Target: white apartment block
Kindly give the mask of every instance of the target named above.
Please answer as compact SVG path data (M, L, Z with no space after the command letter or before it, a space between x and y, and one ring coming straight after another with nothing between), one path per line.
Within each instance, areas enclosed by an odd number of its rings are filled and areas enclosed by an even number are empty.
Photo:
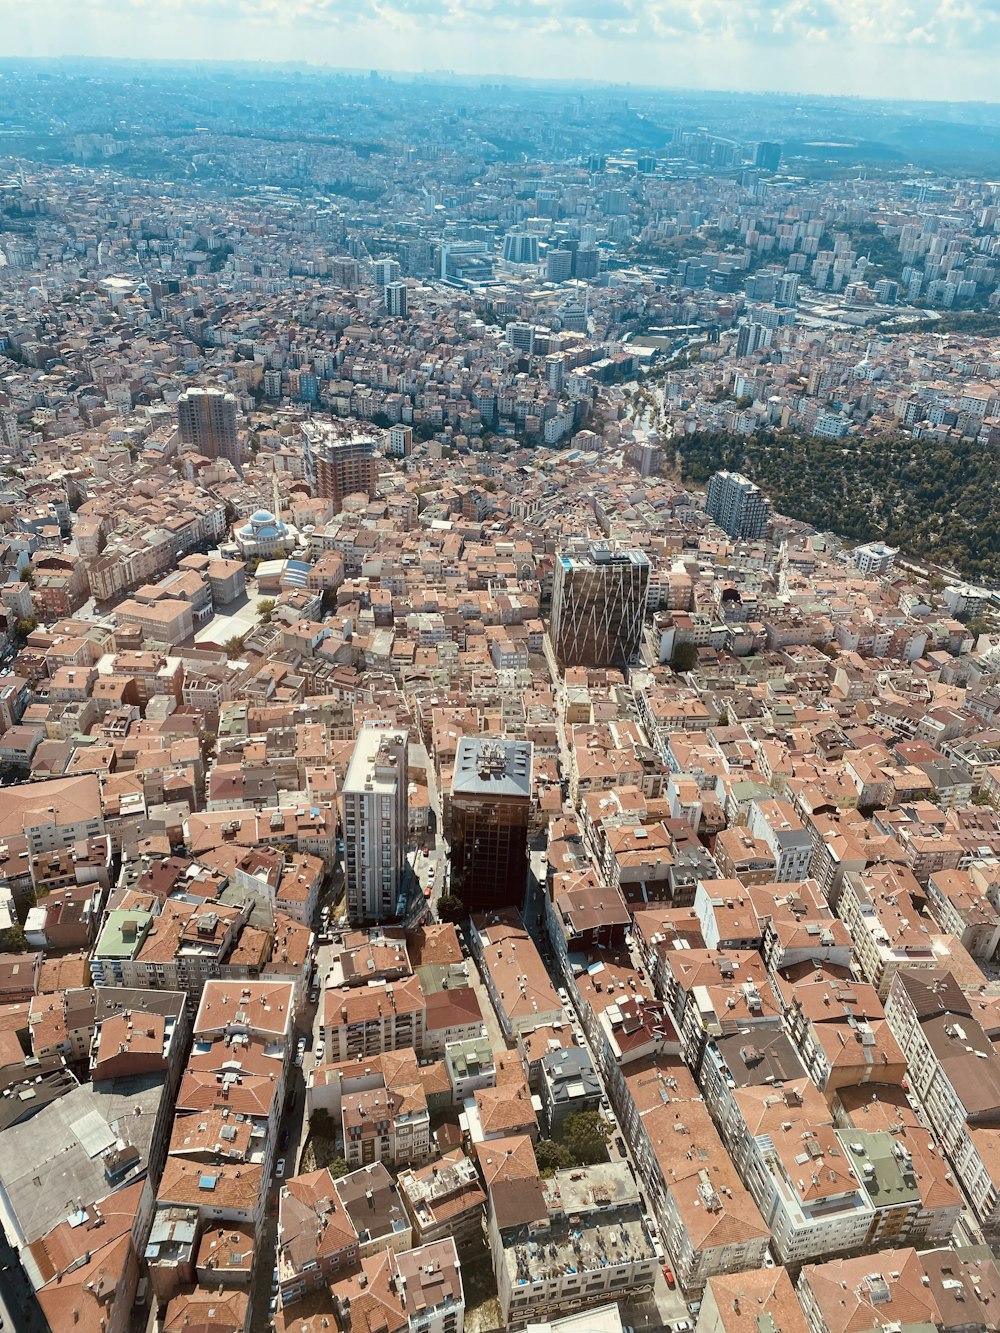
M367 723L360 730L346 776L343 791L345 872L348 913L353 924L378 922L396 916L406 863L408 771L406 731Z

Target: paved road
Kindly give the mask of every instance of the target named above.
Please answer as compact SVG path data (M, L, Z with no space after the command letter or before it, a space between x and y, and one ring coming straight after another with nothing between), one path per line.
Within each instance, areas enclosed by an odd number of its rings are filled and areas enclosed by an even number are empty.
M12 1330L16 1333L49 1333L49 1325L20 1263L17 1252L8 1242L0 1227L0 1316L3 1320L4 1333Z

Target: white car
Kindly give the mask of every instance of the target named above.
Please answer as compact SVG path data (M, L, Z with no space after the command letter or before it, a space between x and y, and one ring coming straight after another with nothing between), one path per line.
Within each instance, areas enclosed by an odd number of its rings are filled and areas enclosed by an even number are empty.
M296 1067L302 1067L306 1048L306 1041L304 1037L299 1039L296 1047L295 1062Z
M275 1170L275 1179L281 1179L285 1175L286 1159L283 1157L278 1159Z

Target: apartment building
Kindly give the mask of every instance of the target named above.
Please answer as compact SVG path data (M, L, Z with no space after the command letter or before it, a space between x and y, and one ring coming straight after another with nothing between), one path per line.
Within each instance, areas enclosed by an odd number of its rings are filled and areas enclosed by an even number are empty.
M504 1327L516 1329L541 1319L553 1319L615 1297L617 1293L651 1290L658 1266L657 1250L643 1215L637 1187L627 1164L615 1163L591 1167L585 1172L560 1171L540 1182L528 1139L499 1139L481 1146L480 1158L489 1197L488 1232Z
M805 879L809 873L809 865L812 858L812 846L807 830L790 803L773 799L752 801L749 809L748 828L751 836L761 840L769 849L775 860L774 881L780 883Z
M480 965L482 978L505 1036L512 1037L523 1031L565 1020L563 1007L536 947L516 911L509 909L505 912L473 917L470 941L473 954Z
M359 1255L358 1232L337 1193L336 1182L326 1168L309 1173L294 1176L281 1185L278 1200L278 1238L277 1259L278 1279L282 1308L292 1306L313 1291L323 1290L337 1274L356 1265Z
M445 1154L434 1163L420 1168L401 1171L398 1178L398 1187L413 1224L415 1241L420 1245L451 1236L460 1249L483 1238L486 1197L474 1162L457 1149Z
M904 872L872 872L846 874L843 882L838 912L854 940L855 959L860 972L875 988L881 1000L885 1002L895 974L903 969L936 968L937 959L932 948L928 927L922 923Z
M972 1006L950 973L935 969L897 972L886 1000L886 1015L906 1060L911 1087L987 1235L994 1236L1000 1231L1000 1172L997 1167L997 1148L1000 1144L1000 1054L973 1015Z
M632 1065L624 1076L625 1089L617 1108L621 1125L644 1184L677 1280L686 1293L701 1291L709 1276L763 1266L770 1233L751 1195L747 1192L686 1067L674 1058L655 1057Z
M348 913L353 924L382 921L399 916L408 833L407 812L407 732L366 723L359 732L343 786L344 858Z
M327 989L322 997L323 1017L320 1032L326 1060L336 1062L410 1048L423 1051L427 1007L419 979L410 977L396 982L377 981L368 986L356 988Z
M842 1333L848 1329L894 1328L923 1332L942 1327L941 1315L933 1294L925 1283L919 1256L913 1248L886 1249L864 1257L837 1259L803 1268L796 1287L797 1295L811 1333Z
M393 1168L422 1163L430 1154L430 1120L426 1096L414 1058L408 1071L396 1071L383 1087L344 1095L341 1104L341 1123L345 1158L352 1169L380 1161Z

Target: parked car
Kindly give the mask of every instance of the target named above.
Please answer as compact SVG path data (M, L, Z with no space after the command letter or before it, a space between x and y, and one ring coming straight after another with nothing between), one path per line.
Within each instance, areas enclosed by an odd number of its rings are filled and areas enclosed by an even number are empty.
M663 1265L662 1272L668 1287L672 1289L676 1286L674 1274L670 1267Z
M297 1043L294 1064L298 1067L302 1067L306 1048L306 1040L303 1036Z
M275 1178L280 1179L284 1177L286 1165L286 1159L282 1157L278 1159L275 1170Z

